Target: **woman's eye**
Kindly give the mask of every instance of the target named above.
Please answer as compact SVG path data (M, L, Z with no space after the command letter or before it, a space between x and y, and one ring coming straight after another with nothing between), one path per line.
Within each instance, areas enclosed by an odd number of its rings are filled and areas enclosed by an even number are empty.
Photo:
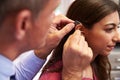
M120 23L117 28L117 29L120 33Z
M106 27L105 31L110 33L111 32L115 30L115 26L111 25L110 25Z
M108 28L104 30L107 32L111 32L115 29L113 28Z

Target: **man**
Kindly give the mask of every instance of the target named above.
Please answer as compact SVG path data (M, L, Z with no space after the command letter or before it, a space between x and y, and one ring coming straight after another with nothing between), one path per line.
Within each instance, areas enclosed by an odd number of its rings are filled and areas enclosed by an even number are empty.
M31 80L39 70L42 66L44 63L46 58L49 54L53 48L55 48L62 38L65 35L73 29L74 27L73 21L68 19L63 16L59 16L53 19L53 14L52 14L54 10L58 5L59 4L59 0L4 0L0 2L0 48L0 65L1 63L0 70L0 80L15 80L13 79L20 80ZM32 52L26 56L19 62L15 64L15 67L12 62L12 61L16 59L20 54L26 51L32 50L35 49L35 50L36 51ZM71 69L69 69L63 68L63 80L65 80L69 77L71 77L71 76L76 78L76 76L74 75L72 76L71 73L68 73L67 69L76 74L76 72ZM67 60L69 61L69 57L68 60L66 57L66 60L64 59L65 62ZM74 56L74 54L69 54L72 56ZM29 64L32 64L32 66L29 66ZM71 78L71 80L76 80L72 78ZM60 30L57 29L59 28Z
M15 80L24 80L28 79L24 76L30 75L27 77L31 76L29 79L29 80L31 80L36 73L36 71L32 75L29 71L27 72L21 65L25 64L29 62L29 58L31 59L30 61L35 61L30 58L35 58L37 59L37 61L39 56L40 59L44 59L47 57L48 53L46 55L44 51L42 54L42 50L40 54L35 54L35 55L31 53L32 57L30 57L24 61L24 58L20 63L16 64L16 68L13 64L12 61L16 59L20 54L26 51L33 49L39 49L45 46L46 44L46 39L50 25L54 27L55 29L59 24L59 27L61 27L60 24L61 22L65 22L65 24L70 23L72 24L66 25L67 26L68 26L67 30L65 29L58 32L58 34L54 34L57 36L50 35L53 37L55 37L59 36L57 39L59 39L58 41L74 27L73 21L71 20L65 19L62 17L63 19L60 20L61 17L58 17L54 20L57 22L51 22L53 17L52 14L54 10L58 5L59 4L59 0L18 0L5 0L0 2L0 25L0 62L1 66L0 73L0 80L9 80L15 78L17 79ZM40 69L44 62L43 60L39 60L38 62L41 62L38 64L34 66L36 66ZM29 68L29 67L25 65L26 69ZM54 28L52 31L55 30ZM61 34L63 36L60 36ZM50 24L53 23L52 25ZM55 39L57 38L53 38Z
M15 66L16 64L17 79L19 76L19 80L28 80L32 79L41 68L44 63L45 62L47 57L51 52L59 43L60 41L64 36L65 35L75 27L71 25L73 24L69 24L65 26L65 27L60 30L59 31L55 25L53 25L54 24L58 24L62 22L65 22L65 24L69 22L74 22L70 20L69 19L62 15L57 15L59 16L56 16L53 20L52 24L53 26L50 26L48 34L47 33L46 44L44 46L39 49L28 51L23 54L15 60L14 61ZM21 71L23 73L21 73L17 71ZM25 74L26 75L21 75L21 74Z

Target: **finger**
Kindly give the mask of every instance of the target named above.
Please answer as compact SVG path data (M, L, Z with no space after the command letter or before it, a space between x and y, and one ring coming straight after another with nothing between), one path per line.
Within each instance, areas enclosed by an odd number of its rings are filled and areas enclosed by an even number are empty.
M76 40L74 41L79 40L76 42L80 41L81 33L81 31L79 30L75 30L75 31L72 36L73 36L73 40Z
M83 35L80 35L80 39L78 43L78 44L81 50L82 48L82 51L85 45L85 40Z
M73 46L73 47L78 46L78 44L80 41L80 37L81 33L80 30L76 30L71 36L70 35L65 44L65 47L69 46ZM77 48L78 47L76 47L76 48Z
M53 21L53 23L59 24L60 23L64 23L68 24L69 23L73 23L74 21L70 19L63 15L59 15L55 17Z
M63 15L59 15L55 17L53 21L53 23L55 26L53 27L56 27L59 31L61 29L66 25L70 23L74 23L74 21L70 19Z
M71 44L75 44L76 45L77 43L77 46L80 41L81 31L80 30L76 30L71 36L70 38Z
M86 41L84 36L82 34L82 42L84 46L85 47L89 47L88 44L88 42Z
M65 27L60 30L59 31L58 35L62 36L60 37L62 38L74 28L74 24L72 23L69 24L65 26Z
M87 54L89 57L89 61L91 62L93 58L93 52L91 48L89 46L88 48L87 52L88 50Z
M52 32L58 31L55 27L51 26L49 29L49 33L54 33Z

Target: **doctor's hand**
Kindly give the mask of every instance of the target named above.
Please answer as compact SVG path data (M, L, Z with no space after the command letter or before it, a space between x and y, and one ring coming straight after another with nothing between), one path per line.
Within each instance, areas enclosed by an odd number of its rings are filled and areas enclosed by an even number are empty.
M47 57L51 52L55 47L56 49L56 47L64 36L68 33L74 28L74 24L73 23L74 21L70 20L72 19L69 19L66 17L62 15L57 15L59 16L55 16L55 18L54 18L50 27L49 30L47 37L45 46L40 49L36 50L34 50L35 54L36 55L40 58L42 59L46 59Z
M89 65L90 65L91 61L92 61L93 55L91 48L89 47L88 46L87 42L86 42L84 37L81 33L80 30L76 30L67 40L64 46L63 55L63 67L62 76L63 80L81 80L83 71L85 68L86 67Z

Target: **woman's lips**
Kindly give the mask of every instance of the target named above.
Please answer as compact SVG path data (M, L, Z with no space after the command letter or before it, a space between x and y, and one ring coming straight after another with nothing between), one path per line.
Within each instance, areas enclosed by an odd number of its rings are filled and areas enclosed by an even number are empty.
M107 46L107 50L109 50L109 51L113 50L115 46Z

